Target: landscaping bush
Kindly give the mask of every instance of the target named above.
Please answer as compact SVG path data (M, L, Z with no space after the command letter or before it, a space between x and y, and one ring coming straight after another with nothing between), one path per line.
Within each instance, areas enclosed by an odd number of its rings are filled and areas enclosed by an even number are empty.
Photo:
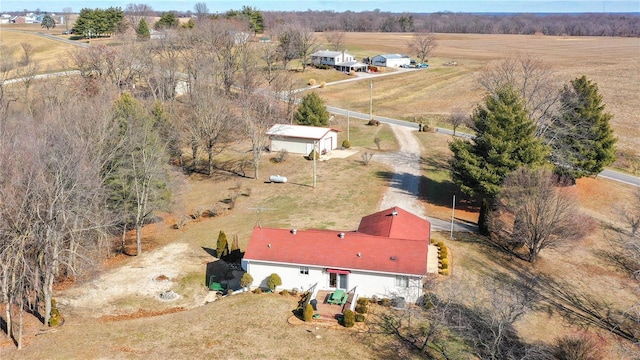
M343 315L343 326L348 327L346 328L353 327L355 323L355 314L354 312L350 310L346 310Z
M272 292L274 292L277 286L282 285L282 281L279 275L275 273L274 273L270 275L267 280L267 285Z
M290 294L289 291L285 289L286 290L282 290L280 293L280 295L287 296L291 295Z
M350 148L351 146L351 145L349 141L345 139L342 143L342 147L346 149Z
M319 159L319 155L315 150L315 149L313 150L309 153L308 158L309 160L313 160L315 157L315 160L317 160Z
M443 241L438 241L437 246L441 248L441 250L444 246L445 248L445 246Z
M356 312L362 314L366 314L368 310L369 299L362 297L363 298L358 298L356 307L355 308Z
M379 126L380 124L380 122L378 120L372 119L367 123L367 125L374 126Z
M312 306L311 304L307 304L304 309L303 315L303 319L305 322L309 322L313 320L314 311Z
M325 88L326 86L326 82L324 81L323 80L320 84L320 88Z
M314 79L310 79L309 81L309 85L312 86L314 86L316 84L316 80Z
M244 273L241 278L240 281L240 286L244 288L250 286L253 281L253 277L248 273Z
M370 301L370 303L374 304L378 304L378 300L376 295L374 295L369 299Z
M450 274L450 270L448 269L442 269L438 272L442 275L448 275Z
M449 266L448 258L447 260L446 258L442 260L442 266L443 270L444 268L448 268L448 264Z
M226 291L226 295L231 295L235 292L231 289L227 289Z
M57 308L55 299L51 299L51 309L50 313L49 324L47 324L51 327L54 327L60 325L62 319L59 311Z
M441 259L446 259L448 256L448 251L447 247L442 247L439 255Z
M392 303L391 299L387 298L382 298L380 301L380 305L387 307L389 307L393 304Z
M365 316L362 314L355 314L355 322L364 322Z
M257 288L253 290L253 293L256 294L260 294L262 293L262 289L261 288Z

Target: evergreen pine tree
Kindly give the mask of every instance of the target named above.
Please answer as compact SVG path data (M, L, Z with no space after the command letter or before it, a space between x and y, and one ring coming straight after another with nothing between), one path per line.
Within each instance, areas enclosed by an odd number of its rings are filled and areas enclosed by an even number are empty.
M304 96L294 115L295 122L300 125L317 126L327 126L329 119L329 113L324 102L316 92L312 92Z
M476 138L467 140L455 139L449 146L454 155L451 161L452 178L465 194L481 200L480 218L478 222L480 232L485 235L489 232L487 219L490 214L493 201L498 192L503 180L511 172L522 165L537 165L543 163L548 153L547 149L540 140L535 137L535 124L529 119L523 100L509 85L496 92L495 96L488 96L485 100L485 105L476 107L472 117L473 125L476 132Z
M220 258L228 253L228 243L226 235L223 231L220 231L219 234L217 241L217 257Z
M552 147L552 160L558 168L558 172L570 174L574 178L596 175L615 160L615 147L616 139L610 126L611 114L603 112L605 106L602 102L602 96L598 94L598 87L584 76L571 81L570 85L565 85L561 93L561 106L560 111L548 136L548 140Z
M150 38L150 30L146 21L143 17L139 22L138 26L136 30L138 38L138 39L145 40Z

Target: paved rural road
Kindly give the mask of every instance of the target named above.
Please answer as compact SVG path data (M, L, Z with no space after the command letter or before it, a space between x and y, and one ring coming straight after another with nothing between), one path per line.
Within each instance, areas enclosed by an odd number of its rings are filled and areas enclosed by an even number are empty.
M606 169L597 176L629 185L640 187L640 177L635 176L609 169ZM371 118L369 114L355 112L344 109L328 106L327 107L328 111L331 113L358 119L367 120ZM373 119L393 125L397 125L414 129L418 129L418 125L414 123L402 120L385 117L381 116L373 115ZM446 134L453 135L453 131L445 128L436 128L436 132ZM459 132L455 132L457 137L473 138L473 135Z

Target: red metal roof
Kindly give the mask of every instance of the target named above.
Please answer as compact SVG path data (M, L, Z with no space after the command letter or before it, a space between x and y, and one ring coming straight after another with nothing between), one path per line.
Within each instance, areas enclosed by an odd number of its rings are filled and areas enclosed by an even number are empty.
M385 235L373 235L359 231L345 232L329 230L297 230L255 227L244 256L244 260L251 260L302 265L311 265L337 269L358 270L404 274L425 275L427 268L428 234L421 233L421 238L390 237ZM399 221L395 218L387 233L400 234L410 234L414 231L401 231L395 228L400 225L422 229L431 227L426 219L422 219L398 208L399 213L408 219ZM367 222L373 229L377 219L378 227L383 228L388 219L381 216L370 218ZM363 219L376 215L381 213L377 213Z
M394 238L401 238L408 239L425 240L429 241L430 237L430 222L398 207L394 207L363 217L357 231L366 234Z

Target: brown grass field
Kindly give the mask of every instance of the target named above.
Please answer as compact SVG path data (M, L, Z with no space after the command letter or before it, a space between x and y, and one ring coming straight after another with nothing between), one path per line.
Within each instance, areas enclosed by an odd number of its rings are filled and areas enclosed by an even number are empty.
M317 329L312 325L293 325L286 323L296 303L295 298L276 295L241 294L198 307L181 310L191 299L176 303L163 303L133 296L121 299L123 320L107 321L101 308L90 313L62 308L66 322L54 332L36 336L42 326L28 316L25 349L17 352L9 341L0 342L0 359L40 358L61 359L107 358L120 359L175 358L276 359L324 359L335 358L386 359L398 356L388 338L338 329ZM219 170L211 177L193 175L182 179L172 214L162 214L165 221L145 227L144 252L175 242L188 243L191 255L188 270L176 280L175 291L186 295L204 291L204 265L214 259L202 249L214 247L218 232L223 229L229 238L235 234L244 248L255 225L306 228L355 229L361 217L376 210L387 183L387 168L374 161L367 166L362 165L359 153L345 159L332 159L318 164L318 187L312 188L312 163L300 156L291 155L286 162L279 164L268 161L274 154L264 155L260 179L251 179L252 169L241 161L249 156L245 145L239 143L217 158ZM541 56L557 69L561 84L583 74L597 82L608 111L614 114L613 125L622 148L638 153L639 88L640 63L638 39L612 38L569 38L534 36L452 35L438 35L438 46L427 70L374 81L374 114L398 118L435 120L457 108L468 110L481 101L482 92L475 84L475 75L488 63L517 52L528 52ZM458 234L450 241L448 233L435 233L433 238L445 240L453 253L453 275L442 281L481 281L500 274L508 276L517 270L545 274L570 283L591 296L624 307L637 301L632 290L636 285L598 254L608 248L606 230L598 229L590 236L569 247L545 250L536 266L506 257L473 236ZM450 199L455 190L446 171L449 136L430 133L416 133L423 147L423 202L428 215L447 219L450 215ZM580 179L575 189L584 211L600 223L615 222L618 204L629 198L633 188L602 179ZM579 330L548 310L528 313L517 325L520 334L530 342L552 343L555 337ZM407 34L347 34L347 48L359 58L379 53L406 52ZM368 112L368 82L356 82L317 90L330 105ZM349 138L356 151L375 151L374 136L383 139L382 151L394 151L398 147L388 126L370 127L352 119ZM221 217L194 219L178 230L172 228L177 219L213 205L226 208L222 201L235 194L239 195L234 210L223 210ZM102 271L124 266L137 267L139 258L120 256L102 264ZM298 75L302 84L312 77L318 82L338 78L344 75L314 70ZM472 207L456 209L456 218L473 222L477 217ZM286 175L288 184L272 184L263 182L271 174ZM346 137L346 120L338 117L332 125L341 129L340 142ZM612 348L616 343L606 332L590 329ZM100 275L99 271L68 286L80 287ZM442 64L450 59L458 62L458 67L447 67ZM10 36L10 32L0 31L2 42ZM200 264L203 272L195 270Z

